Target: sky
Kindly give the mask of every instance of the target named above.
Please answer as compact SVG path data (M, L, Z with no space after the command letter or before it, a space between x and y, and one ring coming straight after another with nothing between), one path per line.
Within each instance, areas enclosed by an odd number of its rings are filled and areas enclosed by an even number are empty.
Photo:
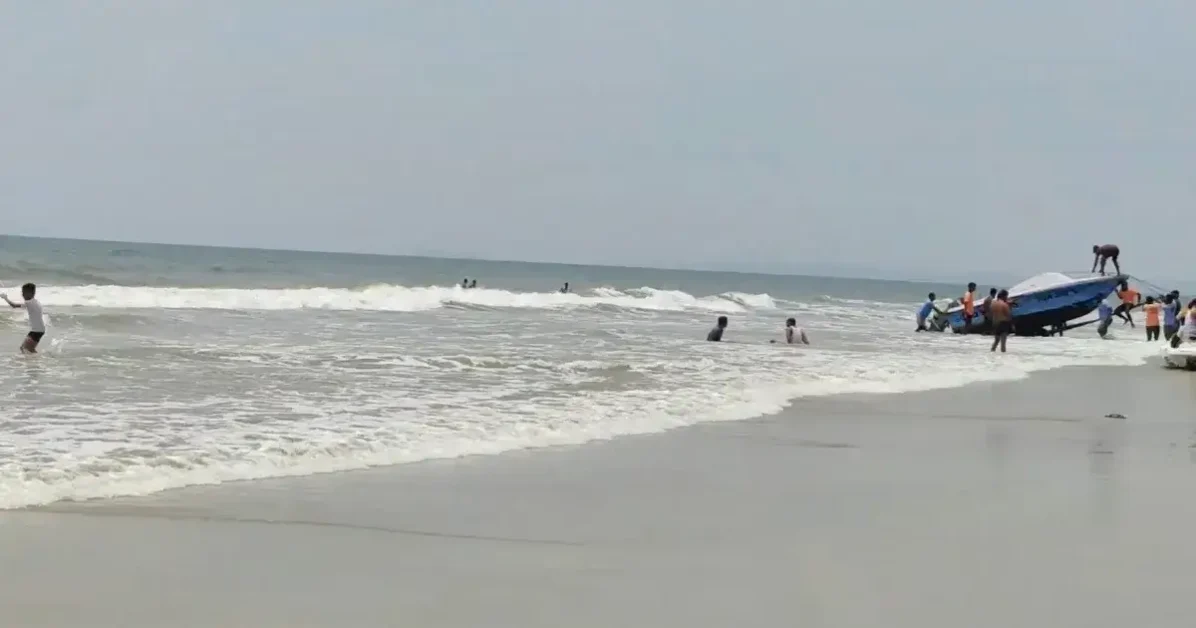
M845 269L874 274L958 276L960 270L1016 274L1089 268L1093 243L1117 243L1127 271L1148 279L1184 277L1194 240L1187 229L1196 213L1196 6L1191 0L821 1L605 0L601 2L406 0L64 1L4 3L0 15L0 232L38 236L591 263L811 272Z

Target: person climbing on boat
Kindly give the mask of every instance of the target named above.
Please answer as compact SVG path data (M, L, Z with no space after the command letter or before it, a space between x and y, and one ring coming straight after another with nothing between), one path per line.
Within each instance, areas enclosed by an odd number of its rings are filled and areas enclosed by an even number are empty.
M1116 294L1120 301L1120 303L1114 311L1114 314L1123 319L1124 323L1129 323L1132 328L1136 327L1131 314L1131 310L1136 306L1141 303L1141 297L1140 293L1129 288L1128 283L1123 281L1120 285L1119 289Z
M1118 275L1122 274L1118 263L1119 253L1119 246L1111 244L1105 244L1103 245L1094 245L1092 251L1095 256L1092 272L1096 272L1099 263L1099 269L1101 276L1105 275L1106 261L1112 261Z
M1153 296L1148 296L1143 307L1145 314L1145 328L1148 341L1157 341L1160 336L1160 312L1162 308L1161 304L1156 303Z
M961 300L963 311L964 329L966 333L971 332L972 322L975 317L975 311L974 296L977 286L973 281L967 284L967 290L964 294Z
M927 330L926 322L932 311L942 316L943 311L939 309L935 303L936 297L936 293L929 293L927 302L923 304L917 314L917 327L915 331L919 332Z

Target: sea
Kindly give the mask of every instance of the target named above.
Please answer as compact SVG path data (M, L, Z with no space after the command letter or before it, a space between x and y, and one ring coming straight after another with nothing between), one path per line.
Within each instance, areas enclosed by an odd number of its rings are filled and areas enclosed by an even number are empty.
M964 285L834 278L0 237L0 284L16 299L22 282L36 282L49 327L39 356L20 356L17 348L28 326L23 309L0 312L0 341L11 345L0 369L0 508L11 509L61 501L148 494L177 487L339 471L537 447L570 445L709 422L743 420L778 412L798 398L856 393L890 394L1033 376L1037 372L1077 365L1138 365L1159 351L1127 329L1102 342L1089 326L1062 338L1012 338L1007 355L989 353L987 338L914 332L914 312L930 291L947 298L962 295ZM812 342L808 347L778 344L787 317L795 317ZM730 319L724 343L704 342L706 334L722 314ZM475 290L459 287L464 278L478 281Z

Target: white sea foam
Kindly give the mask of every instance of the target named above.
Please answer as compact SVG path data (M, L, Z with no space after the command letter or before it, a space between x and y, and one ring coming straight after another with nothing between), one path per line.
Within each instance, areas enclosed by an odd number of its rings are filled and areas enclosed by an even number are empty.
M733 293L721 296L698 297L681 291L643 288L623 292L612 288L599 288L587 293L558 293L514 292L496 289L429 286L421 287L377 285L356 289L323 288L267 289L90 286L63 286L44 291L43 302L49 306L79 306L109 308L163 309L276 310L313 309L411 312L432 310L449 305L473 306L490 308L561 309L605 306L622 308L667 311L698 310L727 313L741 313L747 308L767 308L775 307L770 296Z
M912 333L912 320L892 304L824 299L810 303L777 300L768 295L729 293L701 297L670 290L601 288L578 295L383 286L360 290L235 290L91 287L46 290L47 309L89 304L106 308L205 308L216 310L195 320L151 312L152 325L107 337L95 329L73 329L71 350L0 374L0 393L13 425L0 443L0 509L62 500L144 494L187 485L344 470L429 459L583 442L707 422L745 419L780 410L796 398L857 392L894 393L1020 378L1037 371L1072 365L1134 365L1159 351L1133 336L1105 342L1082 330L1065 339L1013 339L1009 355L990 355L984 338ZM402 316L361 333L362 342L346 352L345 329L313 326L303 308L430 311L450 304L529 310L517 323L482 309L464 327L459 310L443 309L427 327L406 328ZM812 333L813 347L770 346L790 314ZM703 343L709 312L735 313L727 343ZM290 337L256 319L218 310L279 310L277 325L295 325ZM650 317L637 317L610 307L657 311Z

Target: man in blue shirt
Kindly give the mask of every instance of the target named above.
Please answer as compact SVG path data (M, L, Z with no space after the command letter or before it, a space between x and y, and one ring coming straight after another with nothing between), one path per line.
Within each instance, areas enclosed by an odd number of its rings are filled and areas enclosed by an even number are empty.
M1099 322L1097 331L1101 338L1106 338L1110 324L1111 325L1113 317L1113 309L1105 302L1101 302L1098 308L1098 318Z
M932 311L941 315L943 313L935 304L936 295L933 292L928 294L928 301L919 309L917 316L917 326L916 331L920 332L926 330L926 322Z
M1165 340L1169 340L1178 332L1179 328L1178 316L1180 305L1176 292L1178 291L1174 291L1164 296L1163 313L1163 332Z

